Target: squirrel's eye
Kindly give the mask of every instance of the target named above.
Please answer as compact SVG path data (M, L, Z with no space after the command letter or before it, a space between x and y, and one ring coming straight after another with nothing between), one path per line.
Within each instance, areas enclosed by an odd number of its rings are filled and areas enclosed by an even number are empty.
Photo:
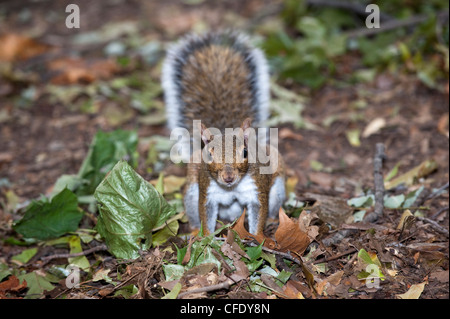
M247 158L248 154L247 148L244 148L243 153L243 157L246 158Z

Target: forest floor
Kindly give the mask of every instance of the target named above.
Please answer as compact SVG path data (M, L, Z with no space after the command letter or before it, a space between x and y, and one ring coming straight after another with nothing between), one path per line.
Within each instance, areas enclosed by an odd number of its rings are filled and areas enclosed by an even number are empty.
M314 129L298 128L291 123L279 123L279 147L287 166L288 188L295 193L298 199L320 209L315 225L329 224L330 232L321 232L314 241L318 254L310 261L310 268L317 264L324 265L313 274L318 278L313 289L306 282L307 275L298 270L297 277L301 287L296 289L306 298L393 298L408 291L414 285L424 285L420 298L434 299L449 298L448 238L449 220L448 206L449 156L448 124L449 110L448 92L439 92L426 87L415 76L387 71L377 74L372 81L350 84L338 81L347 73L360 66L356 55L350 52L339 59L334 83L310 91L291 82L279 83L306 98L301 116ZM124 39L141 43L163 43L174 40L192 28L238 25L255 16L264 5L264 1L229 2L209 2L196 6L180 4L176 1L134 1L111 1L81 2L81 29L64 28L65 2L35 3L1 2L2 11L8 12L0 22L1 35L19 34L35 37L52 48L43 48L44 55L14 61L14 69L3 69L0 81L0 198L3 204L0 208L0 263L29 271L48 268L65 260L56 258L45 264L41 257L70 252L66 248L38 245L38 253L26 263L15 262L12 258L31 246L15 245L6 238L20 238L10 226L21 216L20 209L42 194L50 194L54 184L62 174L77 174L88 152L90 143L98 130L137 129L139 139L137 173L148 180L158 179L158 172L147 169L150 144L144 139L155 135L170 136L162 121L154 124L155 115L124 104L130 102L129 97L109 99L106 91L114 79L134 76L137 81L159 81L159 63L138 63L130 56L131 62L124 66L110 65L105 55L105 48L115 40ZM374 168L375 146L383 142L385 150L382 172L385 177L398 164L398 176L426 162L433 165L433 169L413 178L410 184L395 187L386 193L391 196L409 194L423 186L423 190L410 208L412 214L420 210L409 229L397 230L404 207L385 208L382 216L372 223L358 223L354 221L355 207L349 207L346 202L374 189ZM111 285L103 280L70 292L61 281L54 284L56 288L44 294L48 299L64 295L68 298L108 298ZM368 285L357 276L362 271L356 263L362 248L384 264L381 288ZM161 297L161 288L141 288L137 279L133 281L134 271L147 267L147 274L156 275L152 285L160 281L161 271L156 260L143 265L142 257L138 263L130 264L122 279L139 287L138 297ZM207 298L252 297L240 286L207 293ZM87 256L92 263L107 268L119 267L107 252L99 251ZM162 168L164 175L185 176L186 167L165 162ZM26 290L18 286L0 289L0 296L23 297ZM151 248L147 254L147 260L160 258L162 248ZM71 65L62 73L55 72L58 59ZM80 228L93 228L95 218L84 218ZM108 83L93 94L90 90L92 83ZM333 239L337 232L352 229L339 241ZM371 128L356 141L351 139L351 132L363 132ZM159 107L162 103L162 92L152 98ZM267 227L268 234L272 233L278 224L274 222ZM33 43L25 52L39 49ZM268 296L255 291L253 298ZM130 94L122 86L118 94ZM78 91L74 93L67 89L75 85ZM366 215L373 211L373 206L367 206ZM83 250L95 247L92 243ZM145 89L145 85L138 83L138 87Z

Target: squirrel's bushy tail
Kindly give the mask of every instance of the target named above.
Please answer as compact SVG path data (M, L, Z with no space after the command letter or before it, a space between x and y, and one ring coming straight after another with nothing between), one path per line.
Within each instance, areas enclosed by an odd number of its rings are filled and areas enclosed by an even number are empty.
M268 117L270 96L269 87L270 82L268 65L263 52L249 44L250 40L247 36L235 31L224 31L222 32L212 32L201 35L190 34L168 48L162 71L162 85L164 92L168 125L170 129L181 127L192 129L192 120L201 120L206 125L220 128L238 126L245 117L252 117L256 126L261 126Z

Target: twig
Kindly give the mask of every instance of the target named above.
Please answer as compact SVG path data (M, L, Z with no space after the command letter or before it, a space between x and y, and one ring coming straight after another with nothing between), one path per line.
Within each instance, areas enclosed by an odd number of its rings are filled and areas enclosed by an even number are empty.
M331 0L306 0L306 4L310 5L322 7L331 7L351 11L361 16L367 16L369 12L366 12L366 6L361 4L350 2L339 1ZM380 12L380 20L384 21L394 20L390 15L382 12Z
M179 299L183 297L184 296L192 294L197 293L209 292L222 289L229 289L229 288L234 282L230 279L228 279L228 280L222 283L214 285L207 286L195 289L194 289L181 293L178 294L177 299Z
M422 217L416 217L416 219L424 222L430 224L431 227L435 230L442 234L447 235L445 236L449 237L449 231L445 228L441 226L436 222L428 218Z
M375 200L374 211L366 216L364 219L365 222L372 223L376 221L383 216L384 202L384 191L385 193L384 184L382 171L383 165L383 160L386 158L385 153L385 149L384 144L380 143L376 143L376 149L374 159L374 178Z
M384 144L380 143L376 143L376 149L374 159L374 177L375 199L375 205L374 212L373 212L364 217L364 222L368 223L372 223L379 219L383 215L384 199L384 185L382 171L382 165L383 161L386 157L384 151ZM350 229L341 229L334 235L330 238L325 238L322 242L325 246L329 246L336 243L340 242L344 238L354 233L358 230Z
M345 256L349 254L351 254L357 251L357 249L356 248L352 248L350 249L345 251L339 254L329 257L325 257L317 260L313 262L314 264L326 262L341 258L341 257Z
M449 211L449 206L445 207L440 208L436 213L434 213L430 218L430 219L434 219L438 217L441 213L445 211Z
M447 183L436 190L423 199L421 202L417 203L418 205L416 206L422 206L426 201L434 198L442 194L440 193L449 187L449 182L447 182Z
M419 24L427 20L430 17L427 15L416 15L404 20L393 20L387 21L381 24L380 23L380 28L363 28L356 30L351 31L346 33L347 38L354 38L362 36L367 36L376 34L403 27L406 27L414 25ZM448 11L440 11L437 15L438 19L443 19L448 18Z
M53 259L64 258L70 258L82 256L85 256L94 252L107 250L109 248L104 244L102 244L83 251L78 253L54 254L56 255L46 256L41 258L41 260L42 260L46 263Z

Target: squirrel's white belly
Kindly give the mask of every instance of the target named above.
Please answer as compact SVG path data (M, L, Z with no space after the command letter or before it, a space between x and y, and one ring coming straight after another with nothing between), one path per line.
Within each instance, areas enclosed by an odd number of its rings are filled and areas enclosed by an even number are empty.
M223 188L214 181L211 181L207 191L208 225L208 229L214 229L216 220L218 218L223 220L232 221L240 217L245 207L259 206L257 189L256 185L251 177L245 176L234 188L228 189ZM188 189L185 195L184 201L186 213L188 217L192 227L200 228L200 223L198 211L199 192L197 183L193 183ZM269 195L269 217L274 218L278 215L278 211L285 199L285 190L283 178L277 177L272 186ZM256 224L257 220L253 220L250 224L251 232L256 230Z
M207 191L207 206L218 206L219 214L219 219L222 219L232 221L241 215L245 207L251 204L257 204L257 188L253 179L247 175L245 175L234 188L227 188L221 187L218 183L213 180L211 181Z

